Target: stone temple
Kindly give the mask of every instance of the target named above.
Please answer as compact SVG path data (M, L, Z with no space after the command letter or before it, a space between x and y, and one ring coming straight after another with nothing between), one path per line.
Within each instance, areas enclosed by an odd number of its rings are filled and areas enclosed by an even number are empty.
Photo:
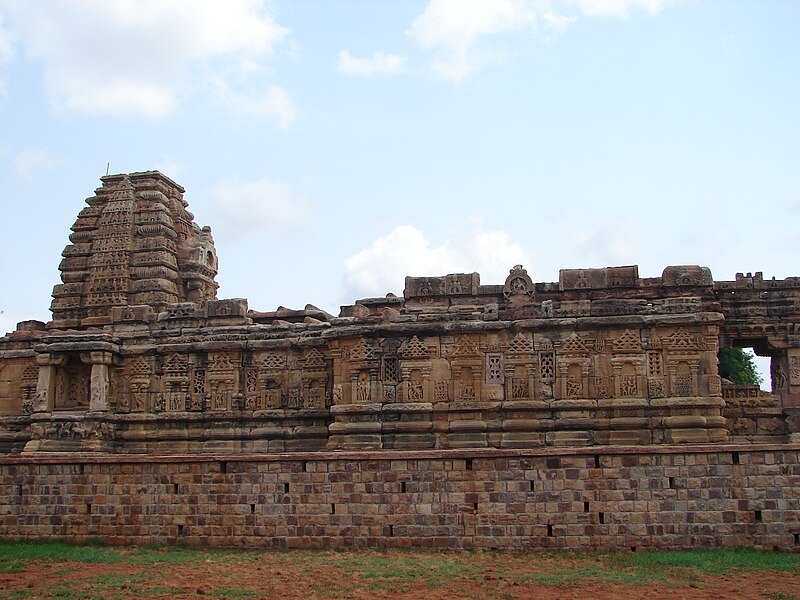
M511 268L504 283L482 284L478 272L406 278L404 295L357 300L335 316L308 304L302 309L252 310L245 299L217 299L217 258L210 228L196 225L180 186L157 171L107 176L78 215L60 264L61 282L53 288L52 322L25 321L0 340L0 448L8 506L20 494L18 510L0 521L0 536L29 537L57 535L72 539L114 534L78 517L73 526L44 525L44 513L26 530L31 517L24 492L46 465L62 485L75 469L125 469L125 465L158 465L174 475L185 460L201 466L282 465L287 475L265 484L272 494L291 494L290 485L314 486L314 468L327 472L359 464L359 477L382 470L393 483L404 473L411 486L422 461L447 480L457 470L459 486L481 459L493 484L511 459L530 462L516 500L504 502L506 520L481 533L462 519L443 535L435 533L440 522L412 526L400 520L349 524L348 534L330 533L337 501L352 510L362 499L321 499L325 534L283 529L291 519L264 534L227 532L211 543L259 543L301 545L318 535L324 544L360 545L397 537L401 546L447 538L431 544L458 547L543 545L533 541L557 536L554 546L587 547L585 526L611 526L580 518L598 498L596 488L580 487L575 523L557 523L572 511L547 483L546 468L568 480L597 478L590 471L636 457L657 463L662 483L674 485L698 456L715 472L694 474L711 482L722 464L739 466L751 452L760 466L775 462L775 451L791 466L789 484L800 486L800 277L764 280L761 274L737 274L733 281L714 281L708 268L688 265L666 267L660 277L640 277L637 266L561 270L558 282L536 282L520 264ZM678 509L678 525L654 521L661 529L597 534L606 546L657 545L660 534L673 546L768 543L781 547L799 545L798 496L766 490L745 478L740 499L729 490L721 493L736 508L714 507L735 525L745 512L751 529L685 530L687 509ZM771 358L771 392L729 383L718 374L719 349L739 346ZM125 532L121 541L168 541L182 535L199 544L210 534L184 516L162 524L164 533ZM465 501L473 485L452 502L440 494L440 510L480 515L483 495ZM510 504L525 507L539 501L549 523L508 517ZM777 530L756 531L770 510L779 511ZM772 501L756 511L742 505L752 494ZM610 524L624 497L604 501ZM183 484L162 474L175 495ZM262 500L243 500L255 516ZM571 542L568 525L584 526ZM580 478L564 466L577 459ZM116 504L134 502L120 490ZM535 496L548 491L553 507ZM706 511L719 492L708 493ZM770 487L786 490L787 481Z

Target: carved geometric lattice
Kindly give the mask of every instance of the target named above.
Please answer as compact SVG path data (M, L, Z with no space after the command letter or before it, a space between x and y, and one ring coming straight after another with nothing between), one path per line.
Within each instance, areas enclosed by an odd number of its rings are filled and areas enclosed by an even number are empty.
M514 337L509 346L509 352L524 353L529 353L533 351L533 345L531 341L523 336L521 332Z
M679 397L687 397L692 395L693 388L692 384L692 380L691 376L685 375L678 375L675 379L675 395Z
M397 383L399 380L399 367L397 358L389 357L383 359L383 368L382 372L383 376L383 381L387 383Z
M236 368L233 362L231 354L227 353L215 353L210 356L210 360L213 370L224 371L232 370Z
M499 353L491 353L486 355L486 371L485 380L487 384L500 384L504 383L504 378L503 355Z
M23 372L22 377L22 381L26 383L31 382L36 382L38 378L38 367L35 362L31 361L26 367Z
M685 329L681 328L661 340L663 347L670 350L704 350L706 347L705 340L699 336L694 336Z
M38 366L32 360L24 370L22 375L21 388L22 412L27 415L33 413L33 402L35 398L38 376Z
M567 339L562 342L561 349L564 352L575 353L588 352L586 341L576 333L572 333Z
M272 352L267 354L264 358L261 363L264 368L274 370L281 369L285 366L286 362L286 356L282 354Z
M541 352L539 357L540 361L540 375L542 380L547 381L552 381L555 376L555 356L553 352Z
M167 361L164 366L164 373L186 373L188 370L188 361L185 356L177 354L173 354Z
M662 362L661 353L657 351L647 351L647 367L649 376L663 376L663 367Z
M258 393L259 387L259 382L258 369L252 367L245 370L245 393L249 395Z
M428 358L428 349L419 339L415 334L406 346L403 353L406 357L415 359Z
M635 353L641 351L641 342L638 333L631 330L626 330L618 337L613 340L612 345L612 350L616 352L622 352Z
M320 368L325 367L325 358L318 348L312 348L306 352L304 360L304 366L307 368Z
M694 385L691 369L688 363L682 362L677 365L674 380L674 395L680 397L686 397L694 395Z
M473 340L465 336L461 336L457 341L452 351L452 355L461 357L466 356L473 356L477 354L477 346Z
M206 373L204 369L195 369L193 372L193 376L192 393L194 394L201 395L205 394L205 383Z
M149 378L152 371L147 361L140 357L125 366L125 371L128 376L138 378Z
M352 361L361 361L374 360L376 357L376 351L374 346L368 340L361 338L354 346L350 348L349 355L349 359Z

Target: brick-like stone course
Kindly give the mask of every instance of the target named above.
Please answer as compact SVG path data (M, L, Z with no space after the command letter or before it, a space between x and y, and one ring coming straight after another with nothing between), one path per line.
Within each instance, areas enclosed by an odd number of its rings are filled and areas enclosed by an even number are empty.
M492 548L627 549L755 546L769 549L800 550L800 444L672 447L601 447L572 449L310 453L286 455L150 456L20 456L0 458L0 537L7 539L58 539L78 542L96 538L119 544L180 543L195 545L295 547L332 547L405 546L445 548Z

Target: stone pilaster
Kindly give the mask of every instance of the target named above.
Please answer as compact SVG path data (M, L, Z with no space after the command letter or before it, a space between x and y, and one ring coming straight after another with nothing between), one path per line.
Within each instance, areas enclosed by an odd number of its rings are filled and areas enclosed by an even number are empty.
M64 356L55 356L48 354L40 354L36 356L36 362L39 368L36 392L33 407L33 413L50 412L54 409L55 395L55 388L56 366L63 364L64 360Z
M105 412L109 410L109 393L110 389L109 368L113 361L113 356L110 352L95 351L80 355L83 363L91 365L90 386L90 397L89 408L90 412Z

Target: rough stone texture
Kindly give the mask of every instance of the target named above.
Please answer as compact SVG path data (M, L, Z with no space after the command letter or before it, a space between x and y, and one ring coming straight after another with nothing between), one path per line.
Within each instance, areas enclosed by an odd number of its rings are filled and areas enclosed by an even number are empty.
M393 451L343 453L302 453L266 456L233 455L164 457L93 455L0 457L0 537L7 539L103 540L114 543L181 543L185 544L290 547L321 546L335 547L404 546L451 548L493 548L626 549L758 546L767 549L800 551L800 445L759 446L750 444L722 446L554 449L529 450Z
M60 267L62 282L54 287L51 323L23 322L0 342L0 452L187 453L502 448L800 441L800 278L764 281L761 274L737 274L735 281L714 282L707 267L670 265L658 278L640 278L637 266L561 270L558 282L536 283L521 265L513 267L502 285L482 285L478 273L406 278L404 297L366 298L344 307L337 318L309 304L301 310L250 311L246 299L215 299L217 261L210 230L195 224L180 186L158 172L108 176L78 216ZM772 393L736 389L721 382L716 365L720 347L753 345L758 353L772 357Z
M54 287L52 305L53 327L70 327L109 324L112 307L148 305L156 309L183 301L202 301L215 298L217 286L215 282L217 259L209 228L200 229L193 221L193 215L186 210L187 203L183 198L184 189L157 171L102 177L103 186L87 202L72 228L71 243L64 250L60 269L63 283ZM117 314L117 320L127 320L132 309L126 309Z
M0 538L83 540L98 538L113 542L288 546L422 546L456 548L636 548L752 545L787 550L800 546L800 278L764 281L761 274L737 274L735 281L714 282L707 267L669 265L658 278L640 278L637 266L561 270L558 282L538 283L518 264L501 285L482 285L478 273L406 278L404 295L358 300L335 317L309 304L303 310L250 311L246 299L216 299L217 261L210 229L195 225L180 186L157 172L108 176L77 219L60 267L62 283L54 286L51 323L26 321L0 340L0 454ZM723 383L716 367L720 347L749 346L772 359L772 393Z

